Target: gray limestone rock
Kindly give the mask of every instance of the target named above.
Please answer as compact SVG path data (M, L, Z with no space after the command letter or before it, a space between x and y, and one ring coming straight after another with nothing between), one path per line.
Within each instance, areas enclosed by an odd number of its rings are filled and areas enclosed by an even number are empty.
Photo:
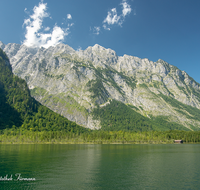
M33 48L22 45L11 43L6 45L0 42L0 46L7 54L10 60L14 74L26 80L31 91L31 95L40 102L54 111L83 126L93 129L100 129L100 122L92 119L91 112L98 104L102 107L107 105L108 99L115 99L124 103L132 105L138 108L139 113L147 117L162 115L167 116L174 122L178 122L190 129L190 125L199 125L200 122L188 117L188 113L183 114L184 110L180 113L177 109L159 95L161 94L167 96L187 105L200 109L200 85L195 81L185 72L180 70L174 66L160 59L156 63L147 59L141 59L137 57L127 55L121 56L117 56L116 52L110 49L107 49L97 44L84 50L76 51L68 45L60 44L54 47L44 48Z

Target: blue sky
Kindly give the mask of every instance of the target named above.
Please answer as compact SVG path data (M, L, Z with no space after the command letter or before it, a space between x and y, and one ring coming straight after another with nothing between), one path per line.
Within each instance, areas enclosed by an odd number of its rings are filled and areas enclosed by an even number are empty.
M61 42L70 46L76 50L81 49L85 49L89 46L99 44L104 47L114 49L119 56L126 54L148 59L154 61L162 59L171 64L176 66L180 69L185 71L198 82L200 83L200 77L199 73L200 69L200 0L104 0L33 0L2 0L0 8L0 41L6 44L14 43L47 47Z

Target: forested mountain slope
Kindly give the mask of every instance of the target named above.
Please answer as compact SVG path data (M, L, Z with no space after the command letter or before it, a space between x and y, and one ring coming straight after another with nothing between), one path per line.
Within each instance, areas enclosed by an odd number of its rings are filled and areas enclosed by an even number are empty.
M11 128L17 128L22 127L22 128L34 131L62 131L60 130L69 131L84 131L88 130L76 124L76 123L72 122L47 108L39 103L35 99L30 96L30 92L27 85L25 81L17 76L13 75L11 66L8 58L4 52L0 48L0 129Z

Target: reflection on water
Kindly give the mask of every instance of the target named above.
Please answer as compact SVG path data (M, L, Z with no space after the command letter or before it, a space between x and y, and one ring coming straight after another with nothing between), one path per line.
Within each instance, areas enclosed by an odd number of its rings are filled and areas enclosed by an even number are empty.
M88 189L161 189L199 189L200 185L200 166L199 162L200 150L200 145L0 145L0 178L8 175L8 177L20 173L23 178L36 178L36 181L26 181L12 180L10 181L0 180L0 189Z

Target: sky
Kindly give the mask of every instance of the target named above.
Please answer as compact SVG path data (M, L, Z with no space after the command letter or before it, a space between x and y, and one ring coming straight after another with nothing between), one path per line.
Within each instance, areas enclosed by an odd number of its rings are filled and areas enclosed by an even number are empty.
M11 43L24 44L28 46L44 47L45 48L61 43L67 44L76 50L85 49L89 46L93 46L98 44L106 48L113 49L120 57L125 54L139 57L140 58L147 58L152 61L156 61L161 59L185 71L200 84L200 81L200 10L200 0L105 0L17 0L2 0L0 8L0 40L5 44Z

